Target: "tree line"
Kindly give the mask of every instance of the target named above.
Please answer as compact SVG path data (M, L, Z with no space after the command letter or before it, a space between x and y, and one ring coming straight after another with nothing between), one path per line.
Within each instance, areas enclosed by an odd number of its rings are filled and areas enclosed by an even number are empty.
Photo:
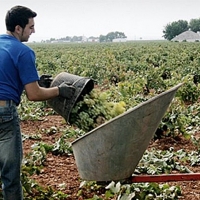
M197 33L199 31L200 33L200 18L198 19L191 19L189 22L185 20L181 20L175 21L166 25L163 31L163 37L168 40L170 40L177 36L178 35L188 30L190 30ZM71 42L83 42L92 41L107 42L111 42L115 39L120 38L127 38L127 36L122 32L117 31L113 32L110 32L106 35L101 35L98 37L90 36L92 37L87 38L83 36L72 36L74 37L67 36L63 38L58 39L52 38L50 40L42 41L45 42L62 42L66 41Z
M169 23L166 25L164 30L163 31L164 35L163 36L165 39L170 40L174 38L176 36L186 31L190 30L197 33L199 30L200 32L200 18L198 19L191 19L189 22L185 20L181 20L175 21L171 23Z
M87 38L84 36L74 36L72 37L68 36L61 38L58 39L52 38L49 40L43 41L46 42L65 42L63 41L72 42L83 42L92 41L96 41L98 40L100 42L111 42L115 39L120 38L127 38L127 36L122 32L117 31L113 32L110 32L106 35L101 35L98 37L91 36L88 38Z
M100 35L99 40L101 42L111 42L115 39L120 38L127 38L125 34L122 32L115 31L117 32L111 32L106 35Z

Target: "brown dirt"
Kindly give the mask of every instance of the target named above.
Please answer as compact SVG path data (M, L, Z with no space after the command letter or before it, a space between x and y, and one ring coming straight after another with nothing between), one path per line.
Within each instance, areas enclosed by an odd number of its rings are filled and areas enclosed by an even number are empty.
M66 184L62 191L71 196L67 200L77 200L87 199L92 197L91 191L89 192L85 191L83 195L78 197L77 195L81 181L77 169L73 155L69 156L59 156L53 155L49 153L46 160L44 167L39 175L35 175L32 177L36 182L45 187L50 186L56 190L60 190L59 185L62 184ZM67 127L66 123L64 123L62 117L54 115L45 117L43 121L22 121L21 124L22 133L29 135L35 135L39 133L43 132L41 140L49 144L53 143L60 137L61 131ZM179 139L167 138L151 142L148 148L154 147L155 148L165 150L169 149L169 147L174 147L175 150L184 149L190 151L195 150L195 147L192 142L180 137ZM181 187L182 195L179 199L194 200L200 200L200 181L186 181L178 182L170 182L169 185L178 185ZM24 148L24 154L26 154L30 151L31 147L36 141L30 139L26 139L23 144ZM47 134L42 130L49 129L53 126L57 127L58 131L54 134ZM189 167L191 171L198 173L200 170L200 166L196 167Z

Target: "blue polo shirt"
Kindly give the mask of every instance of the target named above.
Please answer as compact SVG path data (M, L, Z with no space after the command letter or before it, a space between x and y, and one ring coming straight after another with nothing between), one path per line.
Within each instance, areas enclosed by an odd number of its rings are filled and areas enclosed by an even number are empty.
M1 35L0 36L0 100L12 100L18 105L20 102L22 93L26 84L40 80L36 69L35 58L35 54L33 50L29 47L25 45L21 42L12 36L5 34Z

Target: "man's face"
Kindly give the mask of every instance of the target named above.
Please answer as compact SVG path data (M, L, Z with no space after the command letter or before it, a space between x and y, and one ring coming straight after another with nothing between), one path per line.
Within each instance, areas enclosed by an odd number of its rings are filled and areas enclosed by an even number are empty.
M25 27L24 29L21 28L19 36L20 41L23 42L27 42L29 38L32 33L35 33L34 23L34 19L32 17L31 19L30 17L29 22Z

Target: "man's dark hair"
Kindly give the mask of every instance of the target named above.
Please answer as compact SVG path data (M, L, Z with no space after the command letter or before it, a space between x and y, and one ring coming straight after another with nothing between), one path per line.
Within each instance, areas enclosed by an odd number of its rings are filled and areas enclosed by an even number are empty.
M28 23L30 18L33 18L37 16L37 13L26 7L22 6L16 6L12 8L7 12L5 20L7 31L15 32L14 31L16 26L18 25L24 29L25 27Z

